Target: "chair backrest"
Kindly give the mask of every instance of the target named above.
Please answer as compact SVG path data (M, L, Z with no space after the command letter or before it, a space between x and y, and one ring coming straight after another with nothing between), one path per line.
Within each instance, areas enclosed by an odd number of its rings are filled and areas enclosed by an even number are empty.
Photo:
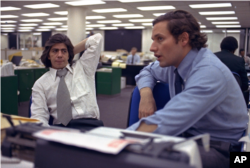
M170 99L169 91L169 87L168 84L164 83L157 83L154 88L153 90L153 94L156 104L157 110L159 110L163 108L167 103ZM127 126L130 126L138 121L139 121L138 111L139 109L140 97L140 93L138 87L136 86L131 96L129 110L129 114L128 119Z
M232 73L234 76L240 87L241 89L242 85L242 82L239 74L235 72L232 72Z

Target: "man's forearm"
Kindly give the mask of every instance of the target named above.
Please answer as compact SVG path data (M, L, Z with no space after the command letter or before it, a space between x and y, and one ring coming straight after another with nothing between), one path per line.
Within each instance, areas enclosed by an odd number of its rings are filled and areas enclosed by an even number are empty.
M156 130L157 129L157 125L153 124L154 125L149 125L144 122L141 122L141 123L137 129L136 131L147 132L152 132Z
M85 50L85 46L87 39L85 39L79 43L78 44L74 46L74 54L77 54L84 50Z

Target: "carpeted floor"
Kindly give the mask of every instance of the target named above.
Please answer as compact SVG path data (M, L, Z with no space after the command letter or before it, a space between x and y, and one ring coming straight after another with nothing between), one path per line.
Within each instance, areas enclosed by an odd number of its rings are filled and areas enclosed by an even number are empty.
M135 86L125 86L127 87L123 89L122 88L121 93L113 95L97 95L97 101L100 111L100 115L101 119L104 123L105 126L109 127L122 128L126 128L127 126L128 111L129 107L130 100L131 94ZM20 102L18 108L18 112L20 116L29 117L29 102Z

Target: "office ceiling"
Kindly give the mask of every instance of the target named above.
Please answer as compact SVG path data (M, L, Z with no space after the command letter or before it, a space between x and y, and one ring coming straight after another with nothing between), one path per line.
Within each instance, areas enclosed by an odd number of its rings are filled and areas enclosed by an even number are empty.
M238 21L242 28L250 28L250 1L187 1L170 1L164 0L160 1L124 3L116 0L103 0L107 4L94 5L82 6L87 8L87 16L105 16L105 19L89 20L90 24L98 24L97 21L104 20L119 20L123 23L131 23L128 19L153 19L157 17L152 14L155 13L164 13L169 10L140 11L137 7L150 6L162 6L171 5L178 9L186 10L193 14L201 24L207 27L203 29L216 29L221 31L221 28L216 28L214 24L211 23L212 21L207 20L206 17L237 17L238 19L232 21ZM9 24L16 24L16 30L18 30L19 24L23 24L26 22L21 22L22 19L41 19L44 21L36 24L40 24L31 31L33 31L40 26L45 26L41 24L44 22L53 22L46 19L50 18L63 17L67 17L67 15L58 15L53 12L60 11L67 11L67 8L72 6L64 3L71 0L65 1L13 1L1 0L1 7L5 7L9 6L21 8L21 10L7 11L1 11L1 15L17 15L19 18L10 18L6 19L2 18L1 21L10 20L14 20L18 22ZM231 7L211 8L206 8L194 9L188 6L191 4L207 4L209 3L230 3L233 5ZM51 3L56 4L61 6L56 8L38 9L32 9L24 7L24 5L39 4L43 3ZM122 8L127 9L127 12L105 13L96 13L91 10L96 9L104 9L107 8ZM227 15L211 15L207 16L198 14L203 11L235 11L235 14ZM115 18L112 16L118 14L140 14L144 16L141 18ZM37 17L29 17L23 16L20 14L31 13L37 13L40 12L51 14L49 16ZM142 26L142 23L132 23L136 26ZM63 23L63 25L67 25L67 21L58 21ZM106 28L112 26L112 24L105 24ZM62 26L56 26L56 28L60 28ZM99 30L99 28L94 28L94 30ZM3 25L9 23L0 23ZM145 26L146 29L151 26ZM92 1L90 0L84 0L87 1ZM221 21L226 21L225 19ZM124 27L119 27L121 29Z

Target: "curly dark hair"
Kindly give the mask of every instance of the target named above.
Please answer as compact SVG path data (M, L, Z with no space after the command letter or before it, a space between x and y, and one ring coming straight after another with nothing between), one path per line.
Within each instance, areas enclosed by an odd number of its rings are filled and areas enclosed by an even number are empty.
M189 44L190 44L192 48L197 48L198 50L203 47L207 47L206 43L207 41L207 37L205 33L201 33L199 24L195 18L188 12L183 10L174 10L176 11L171 11L166 13L166 14L160 16L153 21L153 26L158 23L164 21L168 21L167 28L174 37L176 39L176 43L178 43L178 39L180 35L184 32L187 32L189 35Z
M51 67L52 67L51 62L48 58L49 56L50 51L53 45L60 43L64 43L67 47L69 55L69 57L68 61L71 67L74 56L74 52L73 51L74 47L71 42L69 38L66 35L58 33L52 36L47 40L45 44L45 48L42 55L41 56L41 60L46 67L46 68Z

